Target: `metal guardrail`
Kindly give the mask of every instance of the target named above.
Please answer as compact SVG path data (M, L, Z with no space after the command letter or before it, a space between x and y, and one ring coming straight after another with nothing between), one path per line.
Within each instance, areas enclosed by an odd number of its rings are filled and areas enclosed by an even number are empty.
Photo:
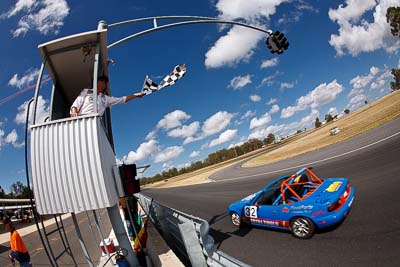
M148 214L151 221L169 246L182 262L186 266L203 266L220 267L224 266L241 267L246 267L250 266L230 256L223 252L216 249L213 238L209 234L209 226L208 222L200 218L189 215L161 204L142 194L135 194L142 207Z

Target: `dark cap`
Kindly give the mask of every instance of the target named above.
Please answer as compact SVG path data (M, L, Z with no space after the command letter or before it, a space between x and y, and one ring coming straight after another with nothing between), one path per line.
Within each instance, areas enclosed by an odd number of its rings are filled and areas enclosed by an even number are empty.
M98 77L98 81L105 81L103 82L108 83L109 80L107 76L105 75L100 76Z

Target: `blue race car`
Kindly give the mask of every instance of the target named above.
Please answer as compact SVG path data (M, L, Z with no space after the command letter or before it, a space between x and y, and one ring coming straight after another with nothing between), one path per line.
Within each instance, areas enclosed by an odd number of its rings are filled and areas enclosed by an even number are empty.
M271 228L286 229L290 230L293 236L302 239L308 239L314 234L316 229L322 229L337 224L345 218L349 211L354 199L354 188L350 186L347 178L330 178L320 179L316 174L311 171L312 168L304 168L289 176L284 176L275 180L260 191L249 196L230 205L228 209L233 225L239 227L245 224Z

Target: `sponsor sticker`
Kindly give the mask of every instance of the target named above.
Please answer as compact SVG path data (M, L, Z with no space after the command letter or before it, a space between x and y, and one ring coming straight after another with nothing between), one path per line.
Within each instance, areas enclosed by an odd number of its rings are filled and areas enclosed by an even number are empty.
M273 220L268 220L257 218L251 218L250 220L252 223L261 224L269 226L275 226L288 228L289 227L289 223L287 221Z
M335 182L334 182L331 184L329 186L325 191L329 192L333 192L337 191L340 187L342 183L343 182L337 181Z
M299 206L291 206L290 209L293 210L309 210L313 209L313 205L301 205Z

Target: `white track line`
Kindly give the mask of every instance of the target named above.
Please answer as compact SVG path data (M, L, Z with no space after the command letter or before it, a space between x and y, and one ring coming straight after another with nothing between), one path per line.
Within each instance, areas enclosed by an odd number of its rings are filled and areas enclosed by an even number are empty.
M285 168L278 170L261 173L257 174L249 175L221 180L211 180L214 182L220 182L236 180L246 178L253 177L261 175L270 174L288 170L307 166L326 161L356 152L357 151L367 148L387 140L396 136L400 134L400 132L398 132L394 134L385 138L364 146L344 153L334 156L312 162L307 163L287 168Z

